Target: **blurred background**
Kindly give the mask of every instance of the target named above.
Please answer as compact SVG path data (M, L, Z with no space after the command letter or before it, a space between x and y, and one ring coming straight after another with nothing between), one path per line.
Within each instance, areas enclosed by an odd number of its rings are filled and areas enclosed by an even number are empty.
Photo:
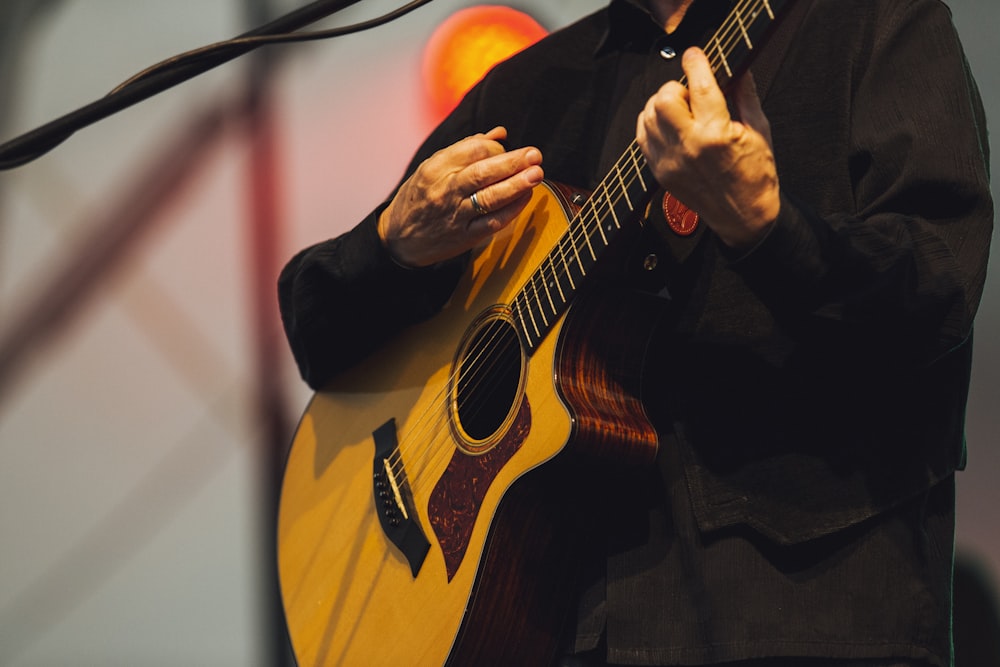
M241 58L90 127L30 164L0 174L0 666L124 665L275 665L288 664L274 582L274 490L294 423L311 395L298 378L278 325L274 284L279 267L299 248L337 234L359 220L392 188L413 151L440 116L420 67L430 38L451 15L478 3L438 0L386 26L341 39L267 48L262 56ZM0 141L10 139L102 96L131 75L169 56L236 35L304 4L285 0L5 0L0 5ZM968 421L969 469L959 476L958 550L974 588L992 590L1000 567L1000 533L997 529L1000 412L994 402L1000 383L1000 286L993 270L978 320L976 364ZM984 97L991 127L1000 127L1000 66L995 59L1000 7L994 0L952 0L953 15ZM525 0L511 5L551 31L604 4L602 0ZM312 27L329 27L366 20L396 8L402 1L368 0Z

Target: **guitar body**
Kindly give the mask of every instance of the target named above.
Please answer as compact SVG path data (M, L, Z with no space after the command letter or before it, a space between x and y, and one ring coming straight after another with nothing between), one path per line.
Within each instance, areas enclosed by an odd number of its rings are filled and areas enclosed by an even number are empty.
M558 186L539 187L524 213L476 254L447 307L432 320L407 329L377 355L358 364L313 398L297 429L285 471L278 518L278 563L282 596L293 647L300 666L455 665L549 665L575 585L574 553L582 532L576 529L574 494L593 493L571 477L594 461L647 462L656 454L656 438L636 395L638 368L654 313L616 295L611 300L583 295L553 323L547 335L527 350L505 306L566 232L572 206ZM507 350L474 372L465 372L498 347ZM631 313L644 322L624 320Z

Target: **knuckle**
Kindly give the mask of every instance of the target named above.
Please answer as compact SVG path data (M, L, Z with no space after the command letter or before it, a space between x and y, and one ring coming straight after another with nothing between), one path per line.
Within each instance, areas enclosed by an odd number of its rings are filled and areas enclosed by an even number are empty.
M449 179L443 182L439 180L429 183L423 192L424 198L428 203L435 207L440 208L444 206L449 200L449 194L452 189Z
M470 155L473 160L482 160L503 151L497 142L483 135L477 135L469 139L469 147Z
M661 89L664 95L673 97L683 94L684 86L678 80L671 80L664 84Z
M481 206L487 210L492 212L496 208L497 200L493 192L493 188L484 188L477 193L477 198Z
M442 172L442 160L436 155L421 163L416 169L411 178L412 182L422 189L426 189L430 187L440 179Z
M693 92L703 94L709 92L714 87L714 79L701 76L690 77L688 87Z
M470 165L470 175L474 183L479 184L485 184L489 182L490 178L489 170L485 162L479 160Z

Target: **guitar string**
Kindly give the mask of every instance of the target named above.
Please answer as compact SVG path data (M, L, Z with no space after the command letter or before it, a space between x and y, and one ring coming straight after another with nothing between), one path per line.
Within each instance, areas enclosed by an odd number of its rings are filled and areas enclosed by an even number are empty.
M538 311L541 316L545 308L537 288L536 278L544 271L547 262L555 281L559 281L562 276L572 279L565 259L566 241L573 246L573 252L580 267L581 279L586 276L586 269L580 260L578 241L586 241L587 247L594 255L591 240L596 241L594 231L599 233L608 245L600 220L610 214L615 218L615 224L618 229L622 226L615 215L615 205L621 202L623 196L628 200L628 191L621 174L621 162L632 161L636 172L634 176L629 176L629 187L642 177L638 172L646 166L644 158L636 155L641 152L634 140L623 156L617 161L613 170L597 187L591 196L576 217L580 224L574 224L574 220L538 269L529 278L526 285L514 296L513 303L506 307L511 311L524 309L518 301L527 302L529 316L531 312L531 298L526 291L527 287L531 286L539 297L534 300L539 304ZM765 0L741 0L731 14L705 46L705 51L717 74L722 65L726 65L727 73L731 71L723 49L729 50L731 55L735 45L748 40L747 29L740 13L756 1L756 12L750 17L751 25L758 20L764 11ZM484 339L469 363L460 363L452 376L444 385L436 398L432 400L432 405L441 400L442 396L451 393L451 388L465 368L480 376L471 380L474 384L473 390L491 376L491 372L501 355L494 354L488 366L479 363L484 356L488 358L500 333L494 333L490 339ZM396 472L401 472L404 443L398 445L389 456L392 467ZM422 475L421 471L436 466L435 461L439 457L433 456L424 466L411 468L411 484L415 484ZM621 181L622 189L613 202L606 182L614 177ZM443 421L447 424L442 434L448 435L451 429L447 427L451 412L446 406L445 410L430 410L439 415L437 422ZM562 264L552 261L552 253L558 249L563 256ZM547 283L542 275L546 297L552 302L552 296ZM607 211L602 217L598 209L606 201ZM418 431L424 432L433 424L424 424ZM635 215L635 208L627 201L631 214ZM444 447L444 454L453 451L453 447ZM484 392L472 391L473 396L481 396ZM427 443L426 439L421 437L414 441ZM563 308L570 299L561 299ZM550 323L544 322L546 331L551 327ZM680 82L685 85L686 77L681 77ZM558 318L559 314L554 312L551 317ZM588 224L596 224L596 226L588 228ZM590 215L594 220L588 222ZM752 50L754 46L747 45ZM599 199L598 194L604 194Z
M484 336L472 349L471 353L463 359L462 365L450 379L450 386L454 386L457 376L460 383L462 379L461 374L471 368L474 375L470 380L467 371L465 375L472 389L471 394L478 396L484 396L483 401L489 397L486 391L473 391L480 387L483 382L492 377L491 372L502 356L494 352L497 337L504 334L504 327L495 327L492 335ZM519 310L523 311L527 293L527 285L517 293L512 303L505 307L507 313L511 315L511 320L516 319L512 316ZM435 410L437 414L447 417L454 411L449 404L447 411ZM397 463L400 459L403 447L399 447L399 456L393 456L393 463ZM425 424L425 428L419 430L423 431L435 424ZM537 283L537 278L534 273L531 280ZM416 475L420 472L414 468L412 474ZM488 364L481 363L483 358L488 360ZM467 405L460 406L468 413ZM520 342L515 338L515 342L520 349ZM422 436L418 441L427 441ZM566 232L577 232L568 228ZM442 388L442 394L449 388ZM518 361L520 365L520 354Z
M586 271L579 259L579 249L576 243L578 228L587 244L587 246L593 255L593 247L590 241L593 236L594 229L587 230L587 213L592 213L595 221L599 226L602 216L598 211L601 201L596 195L603 194L608 207L608 213L614 215L615 204L621 201L621 195L616 195L616 201L611 201L606 183L602 182L595 191L590 200L595 205L581 210L581 225L575 225L569 228L557 246L564 258L563 266L565 263L565 250L563 241L568 236L581 267L581 278L586 275ZM742 22L739 13L741 9L745 9L751 0L744 0L737 5L732 16L720 29L706 47L711 63L714 59L716 68L725 61L725 55L722 50L722 39L726 41L726 48L731 48L734 43L747 39L746 28ZM557 284L561 276L550 255L542 264L539 270L532 274L528 282L538 295L537 285L537 278L540 272L544 273L546 260ZM523 288L514 299L514 307L521 311L524 307L518 304L518 300L530 302L527 307L530 315L531 310L530 301L532 301ZM477 358L487 353L487 349L492 347L495 342L495 335L493 340L487 340L482 343L481 350L476 353ZM461 373L461 368L467 368L480 369L481 365L474 359L473 362L465 364L456 372ZM402 447L395 449L395 463L401 463ZM544 277L542 283L545 288L546 295L551 303L552 296ZM756 21L763 10L758 6L757 11L758 13L751 17L751 21ZM616 170L612 173L621 180L620 166L616 163ZM630 159L635 160L632 154L635 147L630 146L630 150L626 152ZM540 303L538 310L540 316L545 309L544 303ZM622 194L627 198L627 190L622 182L623 188ZM481 396L485 393L473 391L473 396ZM710 46L713 41L716 48L710 52ZM491 370L495 364L494 360L486 370ZM563 307L569 300L561 299ZM447 410L442 417L446 419L449 415ZM603 231L598 227L597 231L604 237ZM629 203L630 210L634 214L634 207ZM476 380L474 385L478 386L480 380ZM620 224L616 219L616 226L620 228ZM441 392L448 391L447 385ZM630 185L634 183L635 178L632 178ZM553 311L553 318L558 315ZM725 33L722 37L719 33ZM483 374L484 378L489 374ZM607 241L605 236L605 246Z
M497 353L496 337L504 335L506 328L501 327L493 327L494 331L491 335L484 336L473 348L474 352L462 360L461 365L450 379L450 383L460 383L464 377L472 386L471 395L480 397L480 405L485 404L488 400L498 390L495 386L485 391L475 391L486 381L494 376L491 372L502 359L507 359L504 355ZM428 465L419 467L411 466L411 473L415 479L410 484L414 484L417 476L422 476L423 469L433 470L439 457L433 455ZM517 301L524 302L527 298L527 285L518 292L512 305L507 306L508 313L524 307ZM477 417L478 409L467 404L459 406L471 418ZM434 410L444 418L448 417L455 410L449 404L446 411ZM399 456L394 456L393 465L401 461L402 445L398 452ZM520 342L515 338L514 342L520 350ZM471 377L465 369L471 368L473 373ZM537 282L536 273L532 275L531 280ZM416 441L428 441L423 437L418 437ZM567 233L575 233L576 230L567 229ZM518 359L518 366L522 362L520 353ZM486 364L482 363L483 357L487 360ZM508 374L514 369L507 369ZM503 350L510 349L506 345ZM442 393L448 389L443 387ZM449 448L445 448L445 456ZM432 426L435 424L428 424L424 426ZM470 394L468 389L466 395ZM430 441L434 442L435 438Z
M599 213L598 208L602 202L595 195L603 193L609 214L614 215L614 205L621 201L622 194L627 198L627 190L624 186L621 195L615 195L617 200L611 201L606 183L602 182L591 197L589 202L594 202L594 206L582 208L580 218L582 224L571 226L560 240L557 247L565 258L565 250L563 241L568 237L573 247L579 264L579 249L576 243L578 230L587 242L588 248L592 251L593 247L590 241L594 234L594 229L587 229L587 216L592 213L594 221L599 224L602 217ZM705 50L709 53L709 59L717 68L725 59L725 54L721 51L723 38L726 42L726 48L731 48L734 43L738 43L741 39L745 41L747 37L745 25L740 21L739 11L747 6L752 0L744 0L734 9L733 17L723 25L713 38L716 48L712 51ZM472 368L476 373L483 367L478 362L478 358L488 353L488 349L495 344L496 333L492 340L484 340L472 363L463 364L455 373L461 373L463 368ZM544 272L546 262L549 263L549 267L553 272L553 276L557 282L560 277L559 270L553 262L551 255L544 260L539 270L532 274L528 282L537 293L536 280L540 272ZM518 303L518 299L529 302L528 309L530 314L530 298L523 287L514 300L514 308L523 309ZM402 445L393 452L394 468L401 464ZM634 150L638 146L630 146L626 154L629 159L635 161ZM620 159L613 174L621 180L620 165L623 159ZM763 10L758 6L758 13L751 17L751 21L756 21ZM440 417L447 421L450 412L446 410ZM540 315L545 308L544 303L540 303L538 311ZM581 263L581 278L587 274ZM546 295L552 302L552 296L546 286ZM486 370L491 370L496 362L495 358ZM449 386L446 382L446 386L442 389L442 393L449 391ZM474 396L484 395L484 393L473 391ZM482 380L476 380L474 385L478 386ZM629 204L630 211L634 214L634 208ZM561 299L563 307L568 300ZM488 377L489 373L480 373L484 377ZM630 185L634 184L635 178L631 178ZM603 230L597 229L603 238ZM620 224L616 219L616 226L620 228ZM543 285L547 285L547 282L543 280ZM721 37L720 33L727 33ZM681 83L685 82L682 76ZM553 317L558 316L554 312ZM426 442L423 438L419 440Z
M467 369L471 368L474 375L469 381L478 389L482 383L494 377L490 371L502 360L507 360L506 356L496 352L496 344L497 336L501 335L502 327L498 327L491 335L484 336L482 340L475 346L475 353L463 362L451 379L454 383L456 375L464 374L469 375ZM445 466L450 462L447 453L455 451L452 443L446 442L444 447L428 447L427 449L431 454L430 458L424 461L425 465L410 467L415 480L410 484L419 484L419 479L423 478L426 473L434 473L433 480L438 478L437 472L443 462ZM523 308L523 301L531 301L526 287L520 290L515 298L515 304L509 309ZM473 396L482 396L480 404L484 404L497 389L494 383L489 390L483 391L473 391ZM447 411L434 410L445 420L455 408L449 406ZM584 233L588 233L593 236L594 229L586 230L586 217L582 218ZM600 207L600 198L592 197L593 204L590 208ZM437 444L441 432L429 440L431 445ZM577 229L568 229L567 233L571 236L577 236ZM520 349L520 343L515 337L514 341ZM522 355L518 354L518 364L520 365ZM427 438L420 438L419 441L427 442ZM601 217L594 212L595 220ZM445 430L450 427L450 423L446 423ZM541 310L545 305L540 304L539 315ZM515 369L507 369L508 374ZM581 271L585 276L585 271L581 267ZM485 357L487 363L481 363ZM534 273L531 280L535 280ZM517 303L519 298L522 304Z

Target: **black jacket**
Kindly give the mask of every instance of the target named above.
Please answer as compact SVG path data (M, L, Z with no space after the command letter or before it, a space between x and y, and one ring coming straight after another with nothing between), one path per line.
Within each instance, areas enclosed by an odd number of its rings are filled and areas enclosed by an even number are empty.
M963 422L971 362L971 327L983 287L992 224L983 111L946 8L936 0L815 0L763 99L771 126L782 191L782 211L768 236L747 255L734 258L703 225L690 237L676 237L655 219L634 257L659 256L655 279L623 259L621 279L669 297L667 322L655 335L646 385L646 405L671 453L663 462L662 492L648 518L674 524L661 535L647 526L611 549L607 598L611 655L634 661L736 659L762 654L880 656L894 643L898 655L946 660L949 553L927 560L926 545L905 545L901 556L889 554L892 531L926 532L930 490L964 464ZM663 81L677 76L678 64L657 56L661 46L699 44L716 10L701 2L674 35L668 36L626 1L611 6L552 36L490 72L418 151L409 170L436 150L474 132L505 125L511 146L538 145L549 179L591 190L632 136L638 110ZM374 233L380 207L348 234L304 250L287 265L279 285L283 320L302 375L315 388L408 323L431 316L446 300L464 265L462 259L418 272L400 268L389 259ZM715 563L697 575L707 589L644 606L640 601L688 557ZM731 604L746 611L731 618L714 610L712 589L726 590L722 570L771 568L743 593L732 589ZM893 620L846 621L842 611L876 603L882 589L909 589L886 603L911 608ZM832 607L827 619L803 621L782 601L798 591ZM674 633L656 630L677 607L706 605ZM871 601L848 600L831 589L860 576ZM788 568L818 573L813 588L788 586ZM690 524L695 546L659 557ZM581 629L604 620L600 601L583 610ZM946 500L931 533L940 538L952 525ZM903 564L874 588L870 580L895 557ZM760 627L739 619L771 615Z

